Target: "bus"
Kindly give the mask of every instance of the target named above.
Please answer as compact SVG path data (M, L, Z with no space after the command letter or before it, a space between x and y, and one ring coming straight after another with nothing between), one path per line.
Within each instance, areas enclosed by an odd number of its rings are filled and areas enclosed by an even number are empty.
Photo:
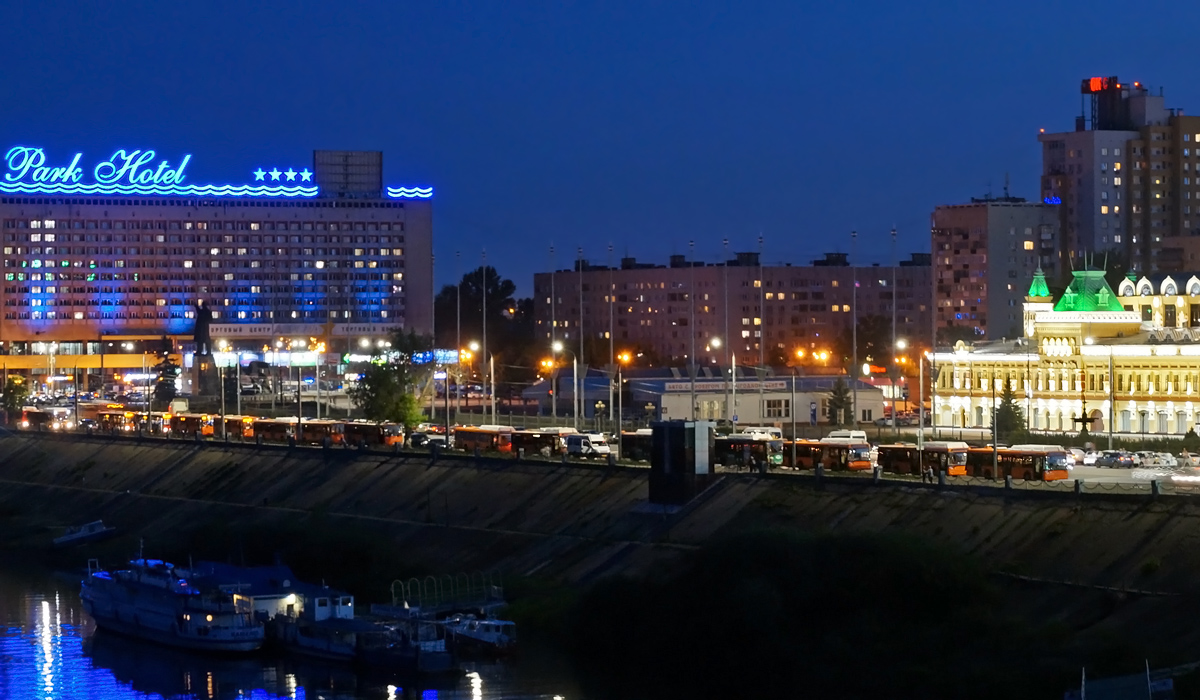
M18 424L22 429L39 431L44 430L69 430L75 425L70 418L70 409L60 408L39 409L32 407L24 407L22 411L22 416Z
M565 450L564 435L569 434L558 431L526 430L513 431L511 438L513 452L527 456L539 455L545 457L549 457L562 454Z
M965 476L967 472L967 461L969 450L967 443L958 441L926 441L923 445L923 465L933 465L936 471L944 473L950 476Z
M212 416L205 414L196 414L186 413L173 416L171 420L171 426L172 432L185 437L189 437L198 434L204 437L214 435L214 422Z
M869 443L856 437L826 437L820 441L822 446L821 463L825 469L834 470L868 470L873 468L872 451Z
M404 433L401 425L390 423L373 423L362 421L345 422L343 429L344 443L355 446L362 445L376 445L389 446L404 443Z
M326 438L334 445L341 445L344 441L344 422L324 419L301 420L297 442L301 444L324 445Z
M224 418L224 428L225 434L231 439L241 440L254 437L253 425L255 421L255 417L238 415L226 415ZM222 419L218 416L215 422L218 425ZM219 429L215 434L220 435Z
M1069 465L1073 462L1065 450L1048 449L1040 445L1037 449L1009 448L999 448L993 455L993 448L970 448L967 457L967 473L987 479L1009 477L1031 481L1045 481L1064 480L1069 478ZM993 473L993 459L996 463L997 471Z
M877 448L878 452L877 459L879 465L883 471L898 474L919 474L921 462L919 450L915 444L907 443L881 445Z
M477 449L483 452L494 452L509 453L513 452L512 436L515 430L512 426L490 425L479 426L458 426L454 428L453 440L455 449L471 452Z
M633 431L623 431L620 435L620 448L619 453L622 459L634 461L650 462L652 451L652 429L644 428Z
M783 467L795 469L813 469L820 461L822 446L819 441L802 439L783 442Z
M783 441L769 438L763 433L750 434L742 433L716 437L714 441L713 463L720 465L753 468L765 465L767 467L779 467L783 465Z
M98 412L98 424L101 430L110 432L115 431L133 431L135 428L135 412L122 409L106 409Z
M254 420L252 424L252 431L255 436L261 436L264 442L288 442L289 438L294 437L297 419L293 418L279 419L259 418Z

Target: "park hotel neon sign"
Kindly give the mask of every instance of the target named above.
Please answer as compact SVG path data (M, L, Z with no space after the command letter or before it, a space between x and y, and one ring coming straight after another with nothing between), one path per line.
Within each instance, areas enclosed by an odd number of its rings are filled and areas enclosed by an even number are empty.
M158 196L311 198L317 196L319 190L315 184L307 184L311 174L296 185L214 185L186 183L187 169L193 156L187 153L177 161L159 158L156 151L148 149L118 149L107 159L93 164L85 171L82 153L77 153L68 161L53 162L41 147L14 146L5 153L3 163L6 171L0 178L0 193L11 194L115 195ZM432 198L432 188L387 187L385 195L390 198ZM253 175L262 180L260 167ZM92 176L85 180L85 172Z

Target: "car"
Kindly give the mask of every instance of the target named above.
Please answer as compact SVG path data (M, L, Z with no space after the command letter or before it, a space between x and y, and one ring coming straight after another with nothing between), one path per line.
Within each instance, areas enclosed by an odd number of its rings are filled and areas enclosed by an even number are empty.
M1086 452L1083 458L1082 464L1086 466L1095 466L1097 460L1101 455L1101 453L1091 449L1090 451Z
M1086 454L1081 448L1066 448L1073 461L1073 465L1082 465Z
M1112 450L1103 452L1093 463L1097 467L1122 468L1131 468L1135 466L1133 458L1130 454L1122 451Z
M567 454L580 457L606 456L612 452L604 436L597 434L568 434L565 439Z

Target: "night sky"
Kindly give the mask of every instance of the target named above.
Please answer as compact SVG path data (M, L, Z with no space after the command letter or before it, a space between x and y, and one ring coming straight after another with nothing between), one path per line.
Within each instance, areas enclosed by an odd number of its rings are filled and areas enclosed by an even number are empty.
M617 2L120 2L39 2L7 2L0 8L2 143L45 146L53 159L82 151L92 163L118 148L155 148L166 159L193 153L189 181L243 184L257 166L310 166L313 148L383 150L387 185L433 185L438 284L456 280L455 252L461 251L460 273L478 265L481 253L527 295L535 272L549 267L551 243L563 268L581 244L588 259L603 264L609 252L662 262L695 240L698 259L716 262L726 237L734 250L754 250L761 233L767 262L804 263L828 250L850 251L850 229L859 230L858 258L865 263L890 261L890 227L898 226L900 255L929 248L928 219L934 205L1002 192L1006 172L1014 195L1036 198L1040 158L1037 129L1070 130L1080 109L1079 80L1090 75L1115 75L1166 90L1167 105L1200 114L1194 51L1200 26L1200 7L1180 2L1001 3Z

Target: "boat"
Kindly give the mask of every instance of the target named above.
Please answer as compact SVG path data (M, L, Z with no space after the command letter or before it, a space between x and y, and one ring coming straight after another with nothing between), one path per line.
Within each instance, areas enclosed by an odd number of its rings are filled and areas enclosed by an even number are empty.
M516 651L516 622L489 618L477 619L472 615L456 615L441 621L446 628L448 643L452 652L462 655L479 655L489 657L505 656Z
M53 543L55 547L68 547L103 540L116 534L116 528L105 526L101 519L81 525L69 527L64 534L54 539Z
M250 604L238 595L195 585L189 581L191 573L162 560L139 558L130 561L129 568L110 572L100 569L95 560L89 561L87 576L82 583L80 595L84 609L95 621L98 628L170 646L202 651L227 652L249 652L261 648L265 637L264 625L253 620Z
M354 616L354 596L347 592L297 580L289 567L282 565L247 567L214 562L200 562L195 569L204 584L246 600L255 619L265 624L269 642L291 653L366 667L406 673L433 674L455 671L456 664L446 645L446 630L441 626L424 620L407 620L378 615Z

